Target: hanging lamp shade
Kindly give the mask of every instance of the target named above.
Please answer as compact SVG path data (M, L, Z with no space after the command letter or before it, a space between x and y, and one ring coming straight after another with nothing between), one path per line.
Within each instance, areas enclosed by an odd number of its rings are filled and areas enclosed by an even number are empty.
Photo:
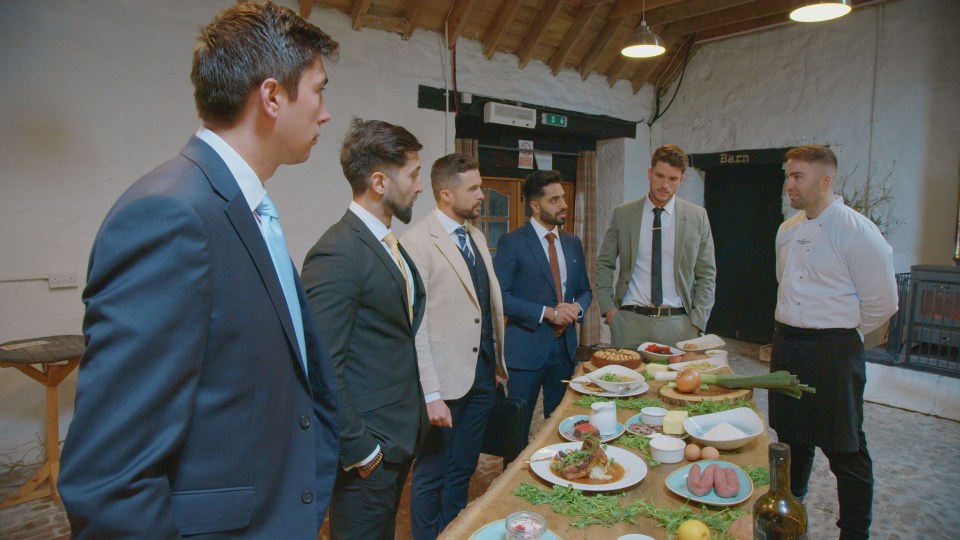
M851 0L825 0L821 1L806 2L806 5L800 7L794 10L790 13L790 19L799 22L820 22L835 19L848 14L852 9Z
M625 47L621 50L621 54L627 57L636 58L645 58L657 56L664 53L666 50L662 40L658 35L653 32L644 20L631 39Z

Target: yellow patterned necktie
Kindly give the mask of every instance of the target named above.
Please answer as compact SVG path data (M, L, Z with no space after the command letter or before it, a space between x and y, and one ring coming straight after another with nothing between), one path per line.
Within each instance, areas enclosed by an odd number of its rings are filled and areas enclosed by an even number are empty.
M391 249L394 258L400 269L405 282L407 295L407 307L409 320L412 324L413 319L412 294L409 277L399 249L399 243L397 237L391 232L389 232L385 235L384 240Z

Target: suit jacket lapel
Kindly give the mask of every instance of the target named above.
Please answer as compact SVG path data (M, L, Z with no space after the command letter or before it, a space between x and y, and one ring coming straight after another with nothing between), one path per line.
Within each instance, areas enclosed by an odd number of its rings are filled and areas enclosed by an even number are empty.
M466 290L472 302L479 308L476 292L470 273L461 251L440 223L435 214L431 212L428 217L427 225L428 231L441 254L451 266ZM476 228L467 224L468 232L472 237Z
M549 263L547 256L532 224L528 222L524 227L525 232L524 239L528 245L528 249L531 256L535 259L550 287L557 293Z
M632 274L638 254L640 235L641 224L643 216L644 204L644 199L640 199L634 204L630 213L630 221L629 225L630 239L629 253L630 257L628 261L621 261L621 268L624 268L624 262L628 263L627 267Z
M225 213L248 252L258 271L279 318L288 342L297 357L301 372L304 366L289 309L270 254L251 210L232 174L217 153L205 143L194 136L181 153L200 167L217 193L226 200Z
M342 218L354 231L360 240L366 244L380 260L392 277L401 293L403 306L407 306L408 298L406 282L396 262L387 250L358 216L348 209ZM401 254L407 261L408 265L414 273L415 285L420 278L401 245ZM418 285L417 290L422 291L422 285Z
M563 251L566 269L566 293L564 296L564 301L569 302L575 289L573 284L575 274L574 269L576 265L581 263L577 261L575 251L572 235L565 232L561 229L560 234L561 244Z
M678 197L675 203L675 228L676 228L674 252L674 272L676 283L680 284L680 269L681 269L685 230L687 214L681 211L682 208L681 201Z

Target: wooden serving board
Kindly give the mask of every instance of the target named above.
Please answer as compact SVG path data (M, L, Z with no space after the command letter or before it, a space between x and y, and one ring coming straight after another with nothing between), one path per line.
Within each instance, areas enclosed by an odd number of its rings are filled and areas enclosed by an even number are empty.
M752 389L729 389L714 385L706 389L701 389L698 393L692 394L681 393L674 388L665 384L659 388L659 396L665 403L673 405L682 406L689 403L695 403L703 401L735 401L741 399L750 399L752 396Z

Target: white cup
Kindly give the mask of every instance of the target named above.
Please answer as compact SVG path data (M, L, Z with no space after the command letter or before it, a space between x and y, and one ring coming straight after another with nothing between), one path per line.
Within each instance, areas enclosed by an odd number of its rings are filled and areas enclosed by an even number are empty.
M605 402L597 402L591 405L592 411L589 423L598 429L602 436L613 435L617 429L616 404L612 400Z

